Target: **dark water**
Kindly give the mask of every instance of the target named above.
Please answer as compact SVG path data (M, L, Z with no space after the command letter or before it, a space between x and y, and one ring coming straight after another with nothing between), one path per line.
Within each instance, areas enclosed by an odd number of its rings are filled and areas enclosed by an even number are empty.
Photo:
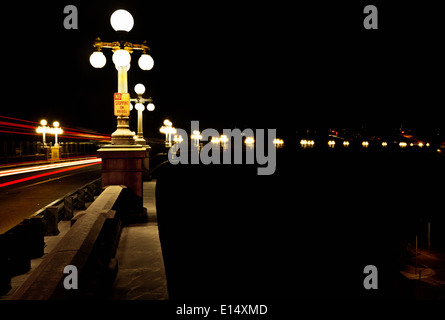
M432 221L437 231L445 227L439 210L444 179L443 160L432 153L353 151L279 149L276 173L269 176L257 176L256 165L167 165L159 171L156 191L159 228L171 298L192 299L289 299L302 298L351 299L405 298L404 281L399 273L401 260L407 244L419 233L419 241L426 239L426 223ZM365 290L363 286L365 265L375 265L378 270L378 290ZM436 244L445 243L438 231L433 239Z

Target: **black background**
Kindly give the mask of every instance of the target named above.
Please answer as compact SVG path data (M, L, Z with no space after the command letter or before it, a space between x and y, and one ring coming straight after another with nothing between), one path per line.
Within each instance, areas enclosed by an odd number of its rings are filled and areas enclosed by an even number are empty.
M7 85L2 111L3 115L37 121L44 117L50 121L59 120L63 126L87 128L105 133L113 133L115 126L112 97L117 88L117 73L111 61L111 51L104 50L108 64L102 69L94 69L88 62L93 49L92 44L96 36L107 42L118 39L108 20L114 10L123 7L132 13L136 23L128 38L138 44L147 39L156 66L150 71L141 71L136 63L140 53L134 52L129 77L129 89L131 94L136 83L144 83L156 106L156 110L145 117L147 136L156 136L164 118L169 117L175 126L189 130L190 120L200 120L201 128L261 127L292 131L297 128L359 128L363 126L378 130L392 129L401 125L429 133L443 129L440 104L443 67L441 41L442 31L440 9L435 2L374 2L378 9L379 30L365 30L363 25L365 1L292 3L283 1L245 2L233 1L213 2L108 1L74 2L57 4L15 3L2 13L12 17L12 21L3 20L3 54L5 63L3 71ZM78 7L78 30L65 30L63 8L69 4Z

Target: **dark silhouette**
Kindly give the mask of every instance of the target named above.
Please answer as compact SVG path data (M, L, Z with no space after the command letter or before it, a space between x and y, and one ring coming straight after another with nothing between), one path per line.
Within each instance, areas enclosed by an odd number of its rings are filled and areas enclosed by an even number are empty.
M325 151L305 152L294 150L279 150L275 175L269 176L256 176L256 166L240 165L165 165L158 174L156 194L160 237L165 261L170 297L174 299L250 299L341 298L364 299L404 297L404 281L399 272L399 259L417 217L434 209L434 200L440 195L430 178L438 173L435 160L426 156L367 152L338 153ZM366 276L363 272L366 265L375 265L378 269L378 290L365 290L362 283ZM428 198L431 202L421 201Z

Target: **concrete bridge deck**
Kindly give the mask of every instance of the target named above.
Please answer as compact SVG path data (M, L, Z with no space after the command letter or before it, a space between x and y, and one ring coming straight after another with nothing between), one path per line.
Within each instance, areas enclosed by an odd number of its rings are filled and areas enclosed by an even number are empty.
M144 206L147 210L149 218L147 223L133 224L123 227L116 255L119 265L119 270L113 288L112 299L121 300L164 300L168 299L167 284L161 247L159 237L156 215L155 192L156 181L144 182L144 195L143 202Z

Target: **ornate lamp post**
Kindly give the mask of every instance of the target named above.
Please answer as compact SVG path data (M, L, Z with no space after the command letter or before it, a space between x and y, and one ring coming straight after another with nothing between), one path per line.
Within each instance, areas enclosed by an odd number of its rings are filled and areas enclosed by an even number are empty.
M54 121L56 122L53 122L53 126L54 126L53 130L52 130L55 136L55 142L54 146L58 146L59 145L58 142L58 134L62 134L63 132L63 131L60 127L60 125L58 121Z
M171 147L172 145L172 134L174 134L178 131L172 126L172 122L170 120L166 119L163 123L165 125L160 128L160 132L166 135L165 146L167 147Z
M123 40L111 42L104 42L98 37L93 44L97 51L91 54L90 59L91 65L96 68L101 68L105 66L106 62L106 56L100 51L104 48L110 48L113 52L112 60L118 72L118 93L128 94L127 72L130 67L131 59L131 55L134 50L141 50L142 54L138 61L139 67L143 70L152 70L154 63L152 57L147 53L150 49L145 43L141 44L134 44ZM117 117L117 130L112 135L112 145L131 145L135 143L134 137L134 133L129 130L129 102L128 109L124 109L123 112L115 113ZM119 33L128 32L133 28L134 22L132 15L128 11L120 9L114 12L110 18L110 22L114 30Z
M153 101L150 96L147 100L141 96L145 93L145 86L142 84L137 84L134 89L138 96L138 97L134 99L130 99L131 102L135 102L135 109L137 110L138 114L138 128L137 135L135 141L137 144L146 145L146 141L143 137L143 112L145 109L144 102L148 102L147 106L147 110L152 112L155 108L155 104L154 106Z
M201 131L195 130L192 133L191 138L194 142L193 146L199 148L200 143L200 139L202 139L202 136L200 132Z
M64 132L63 131L60 127L60 125L58 121L54 121L56 122L53 122L53 128L51 128L51 134L52 132L55 136L55 143L53 147L51 147L51 156L52 160L56 160L60 159L61 153L60 151L61 147L58 143L58 134L62 134Z
M46 133L48 133L50 132L50 128L47 125L47 121L44 119L43 118L40 122L41 126L39 126L36 130L37 133L42 133L43 137L43 145L46 146Z
M60 147L58 143L58 134L62 134L63 132L58 121L53 122L53 127L47 126L47 121L43 119L43 120L40 121L41 126L39 126L36 130L37 133L42 133L43 137L43 142L45 153L48 160L50 157L50 150L51 152L51 156L52 160L56 160L60 158ZM46 145L46 133L54 134L55 136L55 144L51 148Z
M122 40L111 42L105 42L98 38L92 45L97 49L90 57L90 62L94 68L102 68L106 63L106 58L101 50L105 48L110 48L113 52L112 60L118 72L118 92L114 94L115 100L115 115L117 118L117 129L112 135L112 141L111 145L106 145L97 151L98 156L102 158L102 184L104 187L110 185L124 185L133 191L138 197L137 206L142 209L136 214L137 217L146 218L146 211L143 207L142 196L143 198L143 172L148 170L149 148L135 143L134 133L129 130L130 98L128 92L127 72L130 67L131 57L135 50L140 50L142 53L138 61L139 67L143 70L151 70L154 64L153 60L148 53L150 49L145 42L142 44L137 44ZM112 14L110 22L114 30L120 34L124 34L130 31L135 23L132 16L128 11L122 10L117 10Z
M51 127L47 126L47 121L45 120L41 120L40 124L42 124L36 130L37 133L42 133L43 137L43 145L46 146L46 133L54 134L55 136L55 142L54 146L58 146L58 134L62 134L63 132L58 121L53 122L53 127Z

